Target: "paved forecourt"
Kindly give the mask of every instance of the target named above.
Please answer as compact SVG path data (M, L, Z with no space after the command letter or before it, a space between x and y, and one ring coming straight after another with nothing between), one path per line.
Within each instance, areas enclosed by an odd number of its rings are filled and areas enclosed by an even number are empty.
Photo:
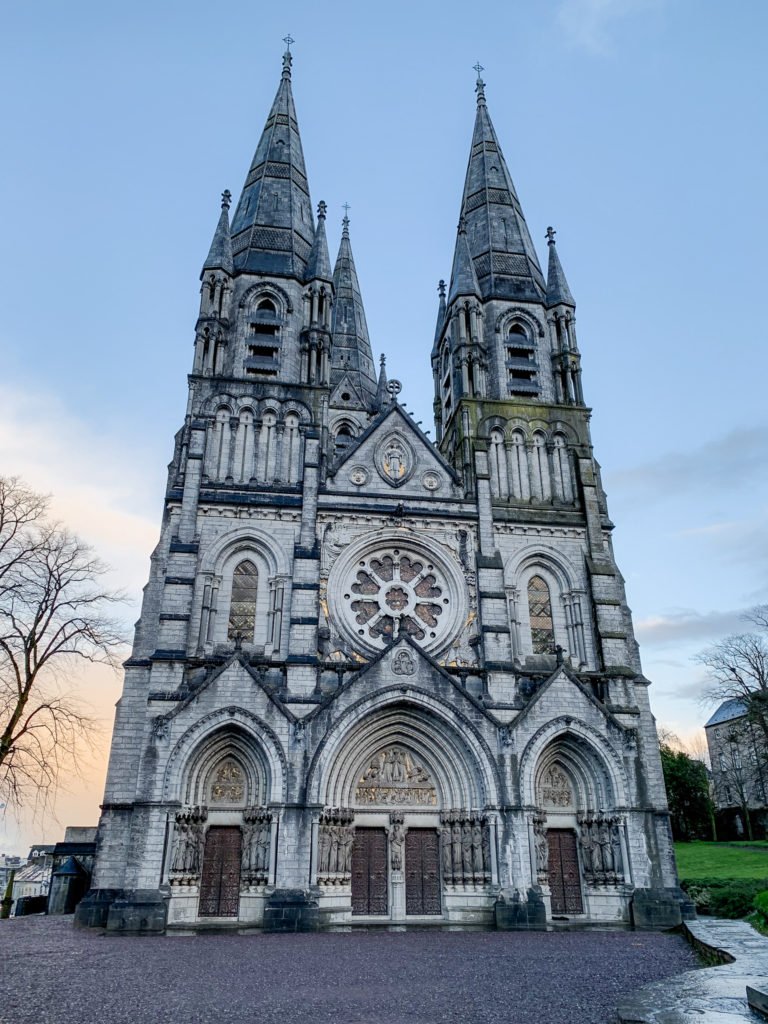
M47 1024L66 1020L86 1024L163 1024L167 1022L237 1024L291 1020L291 1024L321 1024L325 1021L388 1024L432 1024L439 1021L529 1024L560 1020L575 1024L607 1024L616 1020L616 1006L637 987L698 965L697 957L682 937L673 934L591 930L556 933L412 931L361 931L310 935L220 934L135 938L102 935L73 929L70 918L32 918L0 922L0 1024Z

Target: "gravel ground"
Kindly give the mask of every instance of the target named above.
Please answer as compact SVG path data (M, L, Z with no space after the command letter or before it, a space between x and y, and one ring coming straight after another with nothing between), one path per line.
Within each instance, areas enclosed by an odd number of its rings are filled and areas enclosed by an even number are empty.
M0 922L0 1023L5 1024L145 1024L201 1024L208 1021L217 1024L324 1024L436 1024L440 1022L526 1024L608 1024L621 997L648 982L697 966L697 958L682 937L666 934L590 931L542 933L413 931L396 933L380 931L286 936L259 933L129 938L73 930L71 918L34 917Z

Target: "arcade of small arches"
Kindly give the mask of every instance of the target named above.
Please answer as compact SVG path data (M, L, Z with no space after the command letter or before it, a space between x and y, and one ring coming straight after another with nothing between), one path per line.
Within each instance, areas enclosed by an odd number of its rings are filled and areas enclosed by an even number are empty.
M204 468L207 480L233 484L273 484L298 485L302 475L303 453L303 427L308 415L303 407L282 406L278 403L266 401L254 406L229 400L220 400L212 416L207 433Z
M620 899L622 884L629 881L627 824L620 808L626 804L625 786L597 747L580 733L565 730L547 740L521 781L521 795L501 797L512 790L512 779L499 779L489 750L426 709L395 701L361 718L342 737L343 723L338 723L310 766L306 789L313 808L305 832L308 848L295 854L308 875L301 884L317 886L321 900L339 919L381 917L396 920L436 916L460 920L462 907L491 907L499 886L538 887L551 914L588 915L594 897ZM178 810L172 812L163 876L173 895L196 909L196 917L239 917L276 882L280 866L280 824L286 794L270 769L270 760L258 735L235 724L218 728L191 752L180 775ZM521 848L519 857L504 856L510 835Z
M516 425L494 425L488 432L489 449L488 453L492 495L497 500L538 503L574 504L577 492L575 473L567 438L562 431L547 432L539 428L529 432Z

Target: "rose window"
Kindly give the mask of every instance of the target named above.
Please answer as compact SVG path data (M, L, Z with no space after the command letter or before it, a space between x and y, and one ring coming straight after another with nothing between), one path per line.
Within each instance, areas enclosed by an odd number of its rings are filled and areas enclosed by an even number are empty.
M380 553L358 560L343 599L353 618L355 630L359 637L380 647L402 632L430 647L445 630L451 601L446 584L442 581L434 565L425 558L394 548L384 553Z

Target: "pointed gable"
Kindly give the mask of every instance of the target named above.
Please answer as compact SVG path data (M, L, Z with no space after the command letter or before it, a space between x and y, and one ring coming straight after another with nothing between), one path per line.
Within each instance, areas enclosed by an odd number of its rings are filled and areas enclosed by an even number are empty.
M460 494L458 477L439 452L398 403L394 402L384 408L363 434L348 447L330 472L327 482L327 489L380 494L392 498L408 497L426 499L433 497L444 499L447 495L456 496Z
M304 280L314 234L314 226L302 146L291 88L291 54L285 53L281 81L250 168L232 223L232 241L235 269L241 272L260 272Z

